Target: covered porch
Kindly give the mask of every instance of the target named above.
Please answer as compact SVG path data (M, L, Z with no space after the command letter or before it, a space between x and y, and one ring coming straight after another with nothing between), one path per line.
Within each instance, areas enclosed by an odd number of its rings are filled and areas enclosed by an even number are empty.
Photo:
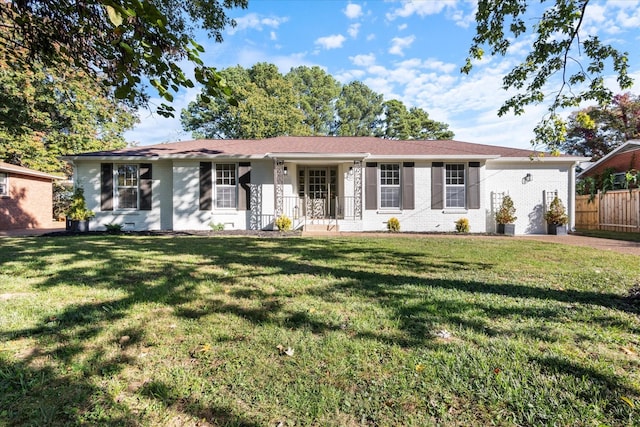
M274 218L284 215L292 220L293 228L305 230L313 229L317 231L324 229L331 231L338 231L341 222L361 221L363 201L362 170L363 160L366 155L333 157L329 159L305 158L298 153L297 155L280 155L274 157Z

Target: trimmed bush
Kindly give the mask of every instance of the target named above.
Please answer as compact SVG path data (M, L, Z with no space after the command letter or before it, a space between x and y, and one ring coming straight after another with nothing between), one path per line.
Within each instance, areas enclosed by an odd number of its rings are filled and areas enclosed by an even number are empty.
M466 218L461 218L455 222L456 226L456 232L461 233L468 233L470 230L469 220Z
M391 232L399 232L400 230L400 224L399 220L395 217L393 217L388 220L387 225L387 229Z
M278 230L281 231L290 231L292 227L292 222L290 218L285 215L282 215L275 220L275 224Z

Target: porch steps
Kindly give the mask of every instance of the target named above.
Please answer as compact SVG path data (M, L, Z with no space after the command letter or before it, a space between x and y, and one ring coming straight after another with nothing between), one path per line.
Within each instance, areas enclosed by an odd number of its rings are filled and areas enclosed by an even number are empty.
M336 224L306 224L302 233L303 236L317 235L336 234L339 232L339 226Z

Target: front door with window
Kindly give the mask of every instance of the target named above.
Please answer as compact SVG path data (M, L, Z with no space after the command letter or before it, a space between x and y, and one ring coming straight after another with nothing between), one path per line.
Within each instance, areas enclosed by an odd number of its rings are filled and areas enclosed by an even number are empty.
M335 197L337 193L337 169L325 167L309 167L298 169L298 194L300 198L305 200L304 207L304 215L313 218L324 218L335 215Z

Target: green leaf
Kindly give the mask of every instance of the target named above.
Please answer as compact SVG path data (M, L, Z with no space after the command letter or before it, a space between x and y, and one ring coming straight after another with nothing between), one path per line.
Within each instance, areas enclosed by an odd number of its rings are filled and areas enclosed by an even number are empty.
M106 5L108 6L105 6L108 16L109 19L114 26L117 27L121 25L123 21L123 19L122 15L111 6Z

